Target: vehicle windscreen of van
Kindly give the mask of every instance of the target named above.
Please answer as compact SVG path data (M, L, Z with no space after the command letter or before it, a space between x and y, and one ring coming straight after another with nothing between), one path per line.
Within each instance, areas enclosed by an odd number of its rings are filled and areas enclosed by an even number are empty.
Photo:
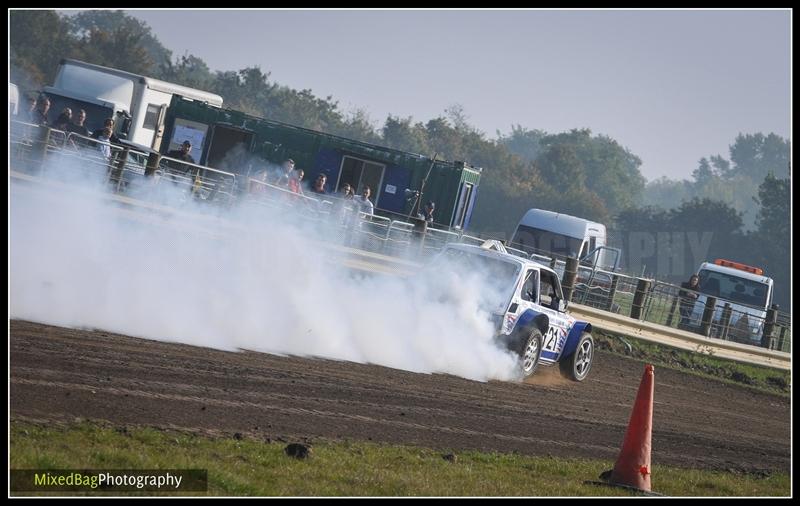
M520 225L517 230L512 242L512 246L530 253L548 254L549 253L564 257L576 257L580 251L583 240L580 238L576 238L548 231L522 225Z
M725 273L715 272L703 269L699 273L700 292L707 295L750 306L766 309L767 305L767 297L769 286L763 283L730 275Z

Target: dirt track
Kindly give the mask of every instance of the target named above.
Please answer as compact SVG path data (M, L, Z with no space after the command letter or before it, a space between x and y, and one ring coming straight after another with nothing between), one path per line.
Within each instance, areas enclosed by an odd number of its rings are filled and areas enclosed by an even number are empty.
M538 455L616 459L644 367L641 362L600 352L588 379L580 384L562 380L553 369L539 370L530 384L498 382L481 383L446 375L425 375L370 365L243 352L235 353L139 339L98 331L74 330L15 320L10 322L10 405L11 419L70 422L77 418L109 421L114 424L177 428L213 435L239 434L262 439L345 439L416 445L452 450L475 449ZM790 400L662 368L656 368L652 464L752 472L766 469L790 472Z

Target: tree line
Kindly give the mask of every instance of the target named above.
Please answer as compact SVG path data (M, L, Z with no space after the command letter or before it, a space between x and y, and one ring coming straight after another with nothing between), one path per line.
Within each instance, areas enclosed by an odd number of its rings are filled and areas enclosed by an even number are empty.
M729 161L717 154L700 160L690 180L677 181L663 178L647 183L640 171L641 159L611 137L593 134L590 129L577 129L555 134L514 125L508 135L497 132L494 140L471 125L462 107L455 105L426 122L391 114L377 127L362 108L345 114L332 96L317 97L311 89L297 90L275 82L257 65L239 70L212 71L198 55L175 56L162 45L146 23L118 11L84 11L68 17L51 11L10 11L10 78L24 90L34 90L53 82L60 59L74 58L216 93L223 97L228 107L266 118L415 153L464 161L484 169L471 227L478 232L508 239L521 215L534 206L606 223L623 244L630 231L692 229L700 224L715 230L712 251L727 252L733 260L758 262L773 278L789 272L788 236L777 235L788 229L789 213L789 142L774 134L742 134L731 144ZM788 242L762 252L745 250L743 245L766 240L776 244L784 239Z

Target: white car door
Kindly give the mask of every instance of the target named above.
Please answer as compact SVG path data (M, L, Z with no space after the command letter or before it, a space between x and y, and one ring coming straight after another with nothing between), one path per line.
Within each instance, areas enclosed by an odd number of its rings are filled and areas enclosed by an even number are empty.
M542 360L553 362L557 360L566 342L567 334L571 318L564 312L559 311L557 305L559 300L563 299L559 284L553 273L544 270L539 273L540 280L539 299L539 310L549 317L549 326L548 331L544 338L542 354Z

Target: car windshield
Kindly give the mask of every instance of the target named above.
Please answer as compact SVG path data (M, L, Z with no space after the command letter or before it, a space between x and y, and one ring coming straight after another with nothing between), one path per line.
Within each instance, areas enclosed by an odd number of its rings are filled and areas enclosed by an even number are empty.
M520 267L517 263L485 255L466 252L456 249L446 249L434 262L432 266L437 269L446 269L455 273L459 276L480 276L480 282L488 289L482 291L481 295L486 299L481 302L486 309L492 311L499 309L507 302L516 284L517 277Z
M702 269L699 273L700 292L704 294L733 302L760 308L766 309L769 286L766 284L724 273Z

